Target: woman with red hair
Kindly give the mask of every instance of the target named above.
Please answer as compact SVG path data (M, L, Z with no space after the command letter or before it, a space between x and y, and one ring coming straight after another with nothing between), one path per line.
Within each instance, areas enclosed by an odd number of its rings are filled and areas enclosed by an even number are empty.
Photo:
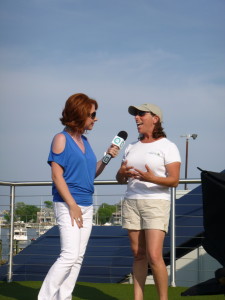
M59 229L60 234L61 250L60 255L49 271L43 283L38 296L38 300L68 300L72 299L72 293L77 280L85 252L92 228L93 208L94 178L101 174L106 165L101 160L97 162L96 157L84 133L93 129L94 125L97 120L96 111L98 107L98 103L84 94L78 93L68 98L62 113L61 122L65 127L63 131L55 135L51 147L48 159L48 162L51 167L53 184L52 190L56 219ZM118 148L114 146L110 146L107 151L113 158L118 154Z

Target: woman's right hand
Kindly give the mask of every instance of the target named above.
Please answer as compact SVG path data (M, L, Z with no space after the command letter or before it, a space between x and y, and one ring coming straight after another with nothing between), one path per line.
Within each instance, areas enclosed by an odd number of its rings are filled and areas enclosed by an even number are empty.
M74 226L74 219L76 223L79 228L83 227L83 221L81 208L75 203L69 206L69 211L71 219L72 226Z
M124 162L123 162L119 170L118 171L116 178L117 179L119 183L123 183L127 182L128 178L134 177L136 174L137 173L133 170L133 166L127 166L127 161L126 161Z

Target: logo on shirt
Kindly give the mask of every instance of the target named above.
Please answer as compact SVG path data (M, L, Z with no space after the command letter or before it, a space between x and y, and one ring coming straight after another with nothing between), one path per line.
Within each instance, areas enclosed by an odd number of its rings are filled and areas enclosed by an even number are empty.
M160 157L162 157L162 153L158 152L148 152L148 154L153 155Z

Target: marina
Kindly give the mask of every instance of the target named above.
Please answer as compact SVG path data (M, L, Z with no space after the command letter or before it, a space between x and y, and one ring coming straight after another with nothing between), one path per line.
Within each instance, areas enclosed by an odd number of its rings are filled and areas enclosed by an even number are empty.
M17 244L17 247L18 251L25 248L29 245L40 236L52 227L52 225L49 229L49 225L48 228L41 228L37 230L37 228L26 227L22 228L18 228L14 230L14 235L15 247ZM2 227L1 230L0 239L2 242L2 253L0 253L0 261L1 259L4 261L8 259L9 251L9 228L6 228Z

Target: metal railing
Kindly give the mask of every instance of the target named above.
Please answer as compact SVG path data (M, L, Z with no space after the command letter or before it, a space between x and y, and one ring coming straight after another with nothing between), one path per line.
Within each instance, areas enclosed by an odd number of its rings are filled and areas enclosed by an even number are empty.
M12 273L13 267L13 243L14 227L15 207L16 187L39 186L51 186L53 182L49 181L45 181L25 182L12 182L0 181L0 186L5 186L10 187L10 223L9 246L9 253L8 268L7 281L10 282L12 281L13 271ZM175 232L175 208L176 192L176 188L171 188L171 206L170 229L170 285L174 287L176 286L176 256L175 237L176 239ZM121 185L117 181L113 180L99 180L94 183L96 186L101 185ZM202 180L198 179L180 179L179 184L200 184Z

